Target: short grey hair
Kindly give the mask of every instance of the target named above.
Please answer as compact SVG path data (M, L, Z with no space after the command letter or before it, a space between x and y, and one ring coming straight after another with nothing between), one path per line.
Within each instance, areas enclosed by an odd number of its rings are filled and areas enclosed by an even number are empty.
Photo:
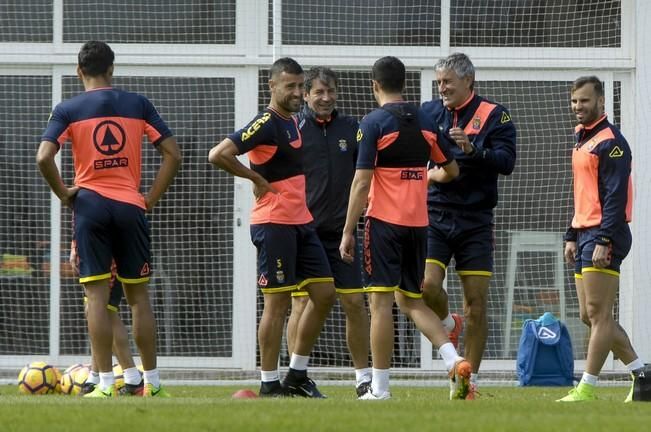
M461 79L470 76L472 79L471 90L474 86L475 69L473 64L467 55L457 52L450 55L444 58L439 59L435 65L435 71L452 70Z

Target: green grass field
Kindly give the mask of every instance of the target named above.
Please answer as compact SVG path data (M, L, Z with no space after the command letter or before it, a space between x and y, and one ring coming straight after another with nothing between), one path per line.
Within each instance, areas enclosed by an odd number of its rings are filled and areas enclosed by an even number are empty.
M392 388L393 399L386 401L356 401L352 387L321 387L330 397L326 400L284 399L272 400L233 400L230 395L240 387L205 387L171 386L167 388L175 397L167 399L118 398L110 400L87 400L77 397L55 395L39 396L19 396L15 385L0 386L0 431L129 431L150 432L173 431L187 432L196 431L348 431L352 432L405 431L419 432L433 430L442 432L459 431L611 431L649 431L651 423L651 403L622 404L628 389L616 387L599 387L599 401L579 404L560 404L553 401L567 392L566 388L483 388L481 399L474 401L448 401L445 388Z

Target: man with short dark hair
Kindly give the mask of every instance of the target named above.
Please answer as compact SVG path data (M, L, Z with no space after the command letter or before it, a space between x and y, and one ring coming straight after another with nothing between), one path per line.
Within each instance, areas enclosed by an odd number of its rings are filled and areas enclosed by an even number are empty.
M371 347L373 363L372 384L368 392L358 398L364 400L390 399L389 377L394 337L393 304L395 300L401 311L407 315L440 352L451 380L450 399L465 399L469 389L470 364L459 356L448 338L439 318L422 300L421 286L423 281L427 235L427 166L430 159L441 167L440 181L449 181L458 175L458 167L438 132L417 107L404 101L402 94L404 89L406 72L403 62L394 57L383 57L375 62L372 71L373 93L380 108L371 112L361 121L358 133L359 153L356 172L351 188L348 210L339 252L343 259L351 263L355 252L355 233L358 219L368 200L365 225L363 265L366 278L366 291L370 293L371 325Z
M134 338L141 355L144 371L144 396L168 397L168 393L161 387L156 362L156 325L148 293L148 282L152 271L149 221L144 212L152 210L171 183L179 168L181 159L176 140L147 97L111 87L114 53L105 42L89 41L82 46L78 56L77 72L86 92L57 105L50 118L37 154L37 162L42 175L63 204L73 208L74 232L79 260L79 281L83 284L88 302L88 327L94 356L100 373L100 384L85 397L110 397L115 395L111 353L113 334L107 307L110 293L111 263L115 260L118 279L122 284L132 311ZM144 134L163 156L162 164L146 197L139 192L142 165L141 149ZM76 185L68 189L64 184L54 159L61 146L70 139L72 145Z
M309 355L335 299L333 280L325 252L311 223L313 219L306 205L305 180L302 162L302 137L292 114L300 109L304 79L302 67L292 58L282 58L274 62L270 70L269 86L271 93L270 105L255 117L247 126L231 134L210 150L209 159L211 163L233 175L251 180L256 201L251 216L251 238L257 249L258 285L264 296L264 307L258 331L261 362L261 385L259 393L261 397L275 397L291 395L313 398L324 398L307 374ZM281 385L278 369L278 361L286 316L291 302L290 293L301 287L309 292L309 300L299 321L288 373ZM247 153L251 168L243 165L235 156Z
M329 68L320 66L309 69L305 74L303 98L306 104L296 117L303 140L303 162L306 178L307 205L314 218L314 227L328 257L329 264L333 274L336 290L346 317L346 341L355 370L357 395L361 396L367 392L371 379L371 371L369 365L369 321L361 279L361 264L357 254L352 264L343 261L339 253L339 245L345 220L351 183L354 175L357 156L357 144L356 137L358 123L354 118L342 114L335 108L339 88L336 74ZM291 354L298 322L307 303L307 290L298 290L292 294L292 310L287 326L288 347Z
M578 123L575 129L576 142L572 155L572 166L574 185L574 216L565 236L565 257L568 263L575 266L575 281L581 319L590 329L585 370L579 384L558 402L588 401L596 399L595 390L599 373L610 350L623 362L634 379L625 402L633 401L633 389L638 376L644 370L644 364L635 352L625 331L614 319L613 309L619 287L620 265L631 249L632 239L629 223L632 215L633 195L631 175L632 157L629 145L618 129L609 122L604 111L605 100L602 82L595 76L579 77L573 84L571 91L571 106Z

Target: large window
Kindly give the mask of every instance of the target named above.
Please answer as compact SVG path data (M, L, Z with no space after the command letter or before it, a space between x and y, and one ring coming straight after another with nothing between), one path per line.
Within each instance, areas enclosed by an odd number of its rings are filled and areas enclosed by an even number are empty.
M83 42L94 39L117 43L166 43L189 44L233 44L235 40L235 0L210 1L206 0L160 0L156 2L145 2L125 0L107 0L99 2L95 0L64 0L64 19L63 34L64 42Z
M290 45L355 45L394 46L430 46L439 44L440 24L440 5L436 2L422 0L410 1L391 0L379 2L364 0L335 0L326 2L311 0L283 0L282 5L282 43ZM271 10L272 1L268 3Z
M28 1L14 0L3 0L0 5L0 42L36 42L47 43L52 42L53 26L52 18L53 14L52 5L52 0L32 0Z
M503 1L451 0L450 46L470 46L513 47L619 47L621 43L621 9L620 0L517 0Z

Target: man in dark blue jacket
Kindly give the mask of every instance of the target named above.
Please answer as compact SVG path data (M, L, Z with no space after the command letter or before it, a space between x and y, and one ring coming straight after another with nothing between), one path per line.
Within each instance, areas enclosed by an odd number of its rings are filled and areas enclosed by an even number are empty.
M365 394L370 386L371 372L369 365L369 322L362 286L359 253L352 264L345 263L340 257L339 246L346 217L350 189L355 170L357 155L357 139L358 122L354 118L339 114L335 108L337 97L338 82L335 73L327 67L314 67L305 73L304 88L305 105L297 119L303 142L303 166L306 178L307 205L314 218L314 226L327 254L329 263L335 280L335 286L346 316L346 339L356 374L356 384L358 395ZM299 290L293 294L292 310L288 324L288 344L291 352L298 321L307 303L307 291Z
M429 171L430 188L428 194L429 225L427 258L423 291L425 302L440 316L452 342L457 341L463 321L449 313L447 292L442 287L449 261L454 256L464 295L464 314L466 326L464 356L473 366L469 399L473 398L479 368L488 335L487 310L488 289L493 268L494 234L493 210L498 200L497 180L499 175L509 175L513 171L516 157L516 130L509 113L504 107L481 97L474 92L475 71L472 62L465 54L455 53L438 61L435 70L440 99L424 103L422 108L438 125L440 131L456 144L452 151L460 170L460 175L450 182L442 183L438 181L442 171L435 168Z

